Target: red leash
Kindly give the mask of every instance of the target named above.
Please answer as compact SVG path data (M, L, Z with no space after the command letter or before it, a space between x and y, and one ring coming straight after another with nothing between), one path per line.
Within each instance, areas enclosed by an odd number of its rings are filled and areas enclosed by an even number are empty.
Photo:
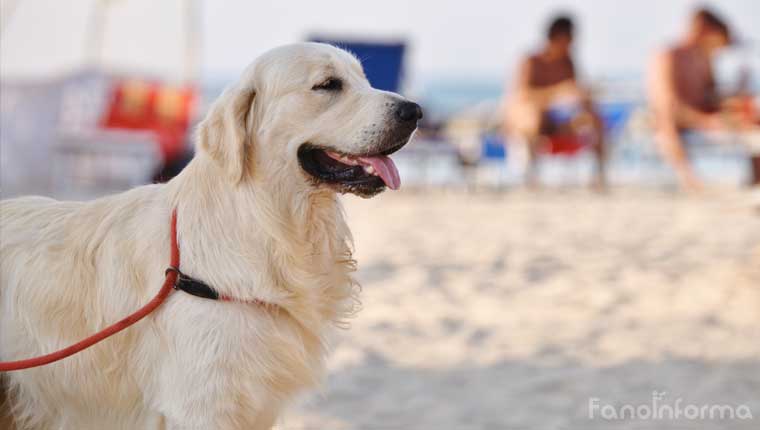
M68 347L49 354L29 359L7 362L0 362L0 372L6 372L27 369L46 365L63 359L79 352L133 325L157 309L173 291L179 274L180 254L177 239L176 210L172 213L171 224L171 270L167 270L165 282L158 293L151 301L135 312L118 322Z

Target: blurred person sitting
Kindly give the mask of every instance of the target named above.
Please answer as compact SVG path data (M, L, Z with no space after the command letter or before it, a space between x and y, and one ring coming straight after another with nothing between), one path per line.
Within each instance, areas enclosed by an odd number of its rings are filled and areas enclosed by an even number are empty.
M505 103L505 132L512 137L517 137L527 144L528 162L525 181L530 185L536 185L536 167L538 155L552 136L580 136L587 137L594 151L596 162L596 168L593 186L601 188L605 185L604 165L605 158L604 125L592 104L589 92L577 83L575 66L571 53L574 29L574 24L570 17L562 15L554 18L549 25L545 43L539 51L524 58L520 63L517 71L512 93Z
M750 131L757 128L756 118L737 118L737 110L731 107L736 105L735 100L721 100L717 91L712 66L716 54L731 43L730 29L726 23L712 11L700 8L693 15L687 32L683 39L671 47L656 55L650 67L648 87L651 106L654 115L657 143L662 156L675 170L681 187L689 192L702 190L702 183L695 173L688 159L683 136L686 131ZM756 181L758 173L754 172Z

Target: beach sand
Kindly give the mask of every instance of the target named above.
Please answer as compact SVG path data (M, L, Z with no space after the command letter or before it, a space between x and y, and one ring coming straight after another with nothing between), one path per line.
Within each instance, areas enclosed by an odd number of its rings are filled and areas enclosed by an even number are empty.
M743 205L744 197L734 192L702 197L686 197L666 192L626 189L601 196L580 190L465 194L436 191L387 193L370 200L346 198L348 219L354 233L364 309L351 322L350 330L340 331L328 362L329 374L322 391L310 393L286 414L279 428L284 429L682 429L760 429L760 214ZM736 419L672 419L665 408L658 419L604 419L601 409L591 409L595 398L600 408L609 404L618 413L623 405L704 406L731 405ZM754 420L739 419L749 411Z

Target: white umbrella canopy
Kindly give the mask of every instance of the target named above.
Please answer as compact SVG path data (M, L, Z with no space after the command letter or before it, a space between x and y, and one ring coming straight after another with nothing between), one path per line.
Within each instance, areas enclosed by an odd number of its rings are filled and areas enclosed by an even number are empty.
M69 1L47 0L0 0L2 24L0 42L0 77L5 80L49 79L82 68L96 68L151 76L169 81L191 81L196 79L198 42L198 32L194 0L75 0Z

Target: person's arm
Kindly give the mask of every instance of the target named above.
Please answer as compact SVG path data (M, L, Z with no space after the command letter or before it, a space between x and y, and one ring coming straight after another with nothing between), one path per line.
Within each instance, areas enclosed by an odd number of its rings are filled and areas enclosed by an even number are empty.
M686 189L697 190L701 188L700 182L694 172L687 156L679 130L676 113L678 102L673 81L672 61L668 53L663 53L656 56L650 67L648 87L650 100L655 118L656 133L655 133L657 145L662 156L674 169L679 179L681 186Z

